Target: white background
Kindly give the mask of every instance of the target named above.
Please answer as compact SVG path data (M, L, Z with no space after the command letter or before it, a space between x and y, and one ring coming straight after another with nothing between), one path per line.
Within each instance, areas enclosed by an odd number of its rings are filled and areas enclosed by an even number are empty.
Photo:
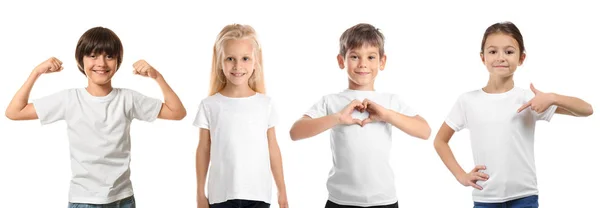
M515 75L516 86L526 88L531 81L541 90L580 97L592 104L600 112L598 61L600 54L599 7L577 1L533 3L518 1L472 1L468 2L424 1L415 3L366 1L267 2L227 1L154 3L123 1L78 1L66 2L44 1L3 1L0 5L0 61L2 65L0 106L3 111L34 67L53 55L64 62L64 72L42 76L35 85L30 98L34 99L67 88L85 87L87 80L77 69L74 55L77 39L90 27L103 26L114 30L124 43L125 53L123 63L113 82L115 87L131 88L150 96L161 98L160 88L152 80L133 75L131 65L139 59L145 59L162 73L183 101L189 115L181 121L133 122L132 178L138 207L195 207L196 196L195 159L198 131L192 124L199 102L207 95L213 43L218 33L226 24L237 23L250 24L256 29L263 45L267 93L277 101L280 118L277 134L282 153L290 207L296 208L323 207L327 199L326 180L332 164L328 132L303 141L291 142L288 132L293 122L323 95L338 92L347 87L346 73L337 67L338 38L344 30L360 22L370 23L381 29L386 37L387 68L377 78L376 90L398 93L427 120L432 128L432 137L426 141L412 138L395 129L391 162L395 175L400 207L472 207L471 189L460 185L442 163L431 144L437 131L459 94L485 86L488 73L478 57L483 33L488 26L499 21L513 21L524 35L527 58ZM69 149L64 121L41 127L38 121L11 121L0 117L0 207L15 207L24 204L35 206L63 207L67 205L68 187L70 178ZM588 207L597 204L600 163L600 135L597 130L600 122L598 113L585 119L556 115L550 123L538 122L535 151L541 207ZM450 144L460 164L467 170L473 167L468 131L456 133ZM274 191L273 207L278 207Z

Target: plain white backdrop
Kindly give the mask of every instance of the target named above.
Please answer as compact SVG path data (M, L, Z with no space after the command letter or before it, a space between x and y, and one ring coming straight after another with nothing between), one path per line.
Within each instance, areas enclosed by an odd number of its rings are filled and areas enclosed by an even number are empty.
M347 86L346 73L337 67L338 38L344 30L358 23L365 22L380 28L386 38L387 68L378 75L376 90L397 93L429 122L433 135L426 141L410 137L398 130L394 131L391 164L394 170L400 207L472 207L471 189L460 185L442 163L435 151L432 143L437 131L456 99L461 93L483 87L487 80L487 72L479 57L482 34L488 26L499 21L513 21L524 35L527 59L515 74L516 85L526 89L531 81L539 90L580 97L592 104L597 113L588 118L576 118L556 115L550 123L538 122L535 151L541 207L587 207L597 203L600 163L600 142L599 123L600 101L598 76L600 51L599 13L593 4L578 1L533 3L520 1L420 1L416 3L389 1L318 1L270 2L230 1L166 1L162 3L121 1L4 1L0 5L0 61L2 65L0 105L2 111L36 65L53 56L63 61L64 71L42 76L34 87L30 98L34 99L67 88L86 87L87 80L77 69L74 56L76 41L89 28L99 26L109 27L122 39L125 51L123 64L113 80L113 86L133 89L150 96L163 98L158 85L150 79L132 75L131 64L143 58L160 71L182 100L189 114L181 121L134 122L132 126L132 179L138 207L195 207L196 196L195 159L198 131L192 124L199 102L207 95L213 43L218 33L225 25L233 23L250 24L256 29L263 47L267 94L276 100L281 121L276 128L282 154L290 208L322 208L327 200L326 180L332 164L328 132L301 141L291 142L288 132L293 122L323 95L344 90ZM70 174L68 141L64 121L41 127L38 121L13 121L0 117L0 201L3 207L15 207L24 204L35 206L63 207L67 205ZM473 167L468 131L456 133L450 143L459 162L466 170ZM275 192L272 207L278 207Z

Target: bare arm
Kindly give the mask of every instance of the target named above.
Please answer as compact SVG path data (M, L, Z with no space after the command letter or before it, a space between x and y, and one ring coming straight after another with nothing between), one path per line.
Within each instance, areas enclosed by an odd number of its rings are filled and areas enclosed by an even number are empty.
M489 177L486 173L477 172L480 170L485 170L485 166L481 165L477 165L470 173L466 173L463 168L459 165L450 148L448 144L449 141L455 132L452 128L451 128L444 122L440 128L435 138L434 142L434 146L436 150L441 159L446 166L459 182L465 186L471 186L480 190L483 188L475 183L479 180L485 180Z
M177 95L167 83L162 75L155 69L144 60L139 60L133 64L134 69L134 73L142 76L149 77L155 79L161 89L164 98L164 102L159 113L158 118L162 119L175 120L179 120L183 119L186 115L186 111L181 101Z
M273 127L268 129L267 133L269 150L271 170L278 190L278 194L279 198L278 202L280 207L287 207L287 194L284 179L282 160L280 149L276 139L275 128Z
M205 190L206 181L209 164L210 160L210 148L211 144L210 131L206 129L200 128L199 135L200 139L198 145L196 155L196 166L197 188L197 199L198 207L208 208L208 201L206 197Z
M588 103L579 98L562 95L557 94L552 92L554 99L554 104L558 107L555 113L574 116L579 117L585 117L589 116L593 114L593 110L592 106Z
M183 119L186 115L186 110L183 105L181 101L175 92L171 88L164 79L160 73L156 80L160 87L162 91L164 99L164 102L157 118L164 119L175 120L179 120Z
M32 103L28 103L29 99L30 93L35 83L40 76L45 73L49 73L61 71L63 69L61 61L53 57L45 61L40 64L33 70L28 78L19 90L18 90L9 104L5 112L6 117L12 120L29 120L38 119L38 116L34 107Z
M402 131L414 137L420 138L426 140L430 137L431 131L430 127L425 119L418 115L412 117L401 114L392 110L391 109L389 115L383 120L386 122L391 124Z
M339 123L339 115L335 114L330 115L314 119L306 115L294 123L290 131L290 136L292 140L298 140L308 138L319 134L333 127Z
M357 119L353 119L351 115L354 110L363 108L362 102L355 100L350 103L343 109L340 112L318 118L312 118L306 115L305 114L302 118L295 122L290 131L290 136L293 141L308 138L314 136L327 130L339 124L343 124L347 125L356 124L361 125L361 121Z

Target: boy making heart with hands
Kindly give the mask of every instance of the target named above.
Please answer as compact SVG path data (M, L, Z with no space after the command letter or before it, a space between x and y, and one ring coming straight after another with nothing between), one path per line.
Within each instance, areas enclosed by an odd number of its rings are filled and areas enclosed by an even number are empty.
M331 129L331 143L334 166L331 170L327 183L329 195L325 208L348 207L399 207L394 184L394 175L389 163L391 142L391 131L393 126L410 135L426 140L430 135L431 130L427 122L402 101L398 95L378 92L374 91L374 82L379 70L383 70L386 62L386 56L384 52L384 38L382 33L370 24L358 24L346 30L340 38L340 51L337 58L340 69L346 70L348 74L349 87L342 92L325 96L318 102L300 119L294 124L290 131L290 135L293 140L308 138Z

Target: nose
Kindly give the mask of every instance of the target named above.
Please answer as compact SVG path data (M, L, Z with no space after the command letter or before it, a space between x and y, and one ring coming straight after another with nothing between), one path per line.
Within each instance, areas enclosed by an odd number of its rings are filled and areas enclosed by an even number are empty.
M98 66L102 67L106 66L107 61L106 58L107 60L106 56L100 56L97 60L96 58L96 63L94 63Z
M360 60L359 58L358 67L361 68L366 68L367 64L366 64L367 62L368 61L363 58L361 58Z
M234 65L234 69L241 69L242 65L243 64L239 61L236 61Z

